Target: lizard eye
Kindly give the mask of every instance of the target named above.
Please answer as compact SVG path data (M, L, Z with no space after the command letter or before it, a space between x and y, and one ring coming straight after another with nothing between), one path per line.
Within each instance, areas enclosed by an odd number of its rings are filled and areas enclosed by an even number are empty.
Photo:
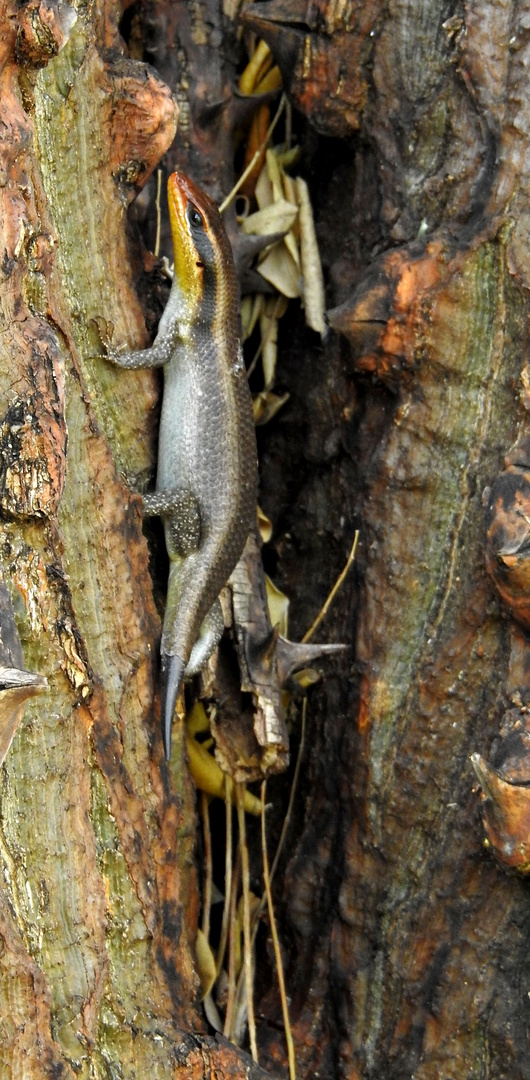
M199 228L203 226L203 221L202 216L196 208L192 204L189 209L188 216L191 227Z

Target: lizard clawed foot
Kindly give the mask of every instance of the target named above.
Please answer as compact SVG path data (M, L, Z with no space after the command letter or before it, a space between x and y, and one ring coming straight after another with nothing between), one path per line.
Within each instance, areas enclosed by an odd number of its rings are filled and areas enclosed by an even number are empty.
M109 353L116 351L112 344L114 331L113 323L108 321L101 316L95 316L90 321L91 326L96 328L100 341L101 350L98 358L110 359Z
M161 652L161 709L162 735L166 760L169 761L171 757L171 740L172 722L178 696L182 685L185 667L184 661L177 655L169 655Z

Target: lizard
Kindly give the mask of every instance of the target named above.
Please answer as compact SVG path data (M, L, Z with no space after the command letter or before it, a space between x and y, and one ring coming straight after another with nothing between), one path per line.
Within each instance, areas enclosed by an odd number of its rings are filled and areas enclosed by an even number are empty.
M239 336L239 291L231 246L220 214L214 201L184 174L175 171L168 179L168 200L175 271L168 302L162 315L155 340L150 348L128 352L107 348L107 359L123 368L163 367L164 377L155 492L143 495L144 513L162 517L170 566L160 651L162 735L166 759L170 761L172 719L183 681L200 671L215 648L225 626L218 596L240 557L249 532L256 519L257 481L257 455L251 398Z

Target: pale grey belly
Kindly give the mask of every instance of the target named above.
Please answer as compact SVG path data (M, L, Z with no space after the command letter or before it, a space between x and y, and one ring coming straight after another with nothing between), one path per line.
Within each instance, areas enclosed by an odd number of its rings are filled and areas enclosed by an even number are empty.
M186 365L180 365L179 370L166 371L160 426L156 489L160 491L177 488L192 492L197 498L204 526L223 529L229 517L237 494L233 491L237 452L227 437L227 425L219 390L214 379L197 379L197 372L186 370Z

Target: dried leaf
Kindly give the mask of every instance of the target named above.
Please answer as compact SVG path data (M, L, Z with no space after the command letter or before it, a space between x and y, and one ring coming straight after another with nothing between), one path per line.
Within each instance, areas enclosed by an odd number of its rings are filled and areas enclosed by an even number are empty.
M282 179L277 157L273 150L267 150L266 155L266 166L269 178L272 188L274 202L281 201L283 198Z
M289 599L281 590L277 588L269 577L265 575L267 601L271 623L273 627L278 626L281 635L286 637L288 632L288 619Z
M267 104L263 104L255 112L252 118L246 144L244 158L244 173L245 179L241 181L240 194L249 198L253 196L258 178L265 160L267 137L270 121L270 110Z
M272 523L265 513L258 504L257 510L258 522L258 526L262 541L266 543L270 541L272 534Z
M259 80L256 84L254 92L258 94L272 93L272 92L281 88L283 82L281 72L277 65L275 65L262 77L260 76Z
M268 390L258 394L253 397L253 402L254 420L257 427L265 424L270 421L289 399L289 393L279 396Z
M214 1030L222 1034L223 1030L223 1024L218 1010L210 994L206 994L203 999L203 1007L207 1020Z
M249 909L251 920L259 910L261 905L261 898L257 896L253 891L249 891L248 897L249 901ZM239 901L237 910L238 914L238 918L243 919L243 907L244 899L242 895Z
M295 182L299 208L300 242L303 283L303 299L306 321L311 328L323 336L326 328L324 317L325 305L324 285L322 269L314 224L312 209L307 185L302 178L297 177Z
M242 342L246 341L251 335L259 318L263 311L265 306L265 298L263 293L257 293L253 296L246 296L243 300L241 310L242 332Z
M301 264L299 248L299 244L297 239L295 230L291 229L283 238L283 242L285 245L297 268L298 276L298 281L300 284Z
M269 331L264 342L262 354L262 362L264 377L265 389L270 389L274 383L275 374L277 359L277 346L278 320L274 319L270 325Z
M273 203L273 191L266 166L264 166L261 170L256 184L255 195L258 206L260 210L265 208Z
M262 277L275 287L281 294L290 299L300 297L300 274L295 262L282 241L271 249L259 265L258 270Z
M186 742L188 753L190 773L197 788L214 797L224 799L227 784L231 800L235 805L235 788L232 780L220 767L216 760L203 743L199 742L187 733ZM261 812L261 801L250 792L245 790L244 801L244 811L258 817ZM198 703L199 710L204 708ZM193 711L197 708L196 704Z
M254 297L247 295L242 298L240 311L241 327L241 339L243 343L250 336L248 330L252 313Z
M284 195L286 200L290 203L294 203L298 207L298 201L295 180L282 169L281 173Z
M322 677L322 673L313 668L305 668L293 675L292 678L303 690L314 684L320 681Z
M284 170L289 168L299 160L301 152L300 146L296 145L286 150L277 150L276 153L278 163L282 170L283 177L285 180L285 175Z
M275 301L273 298L272 305L272 311L270 302L266 304L264 312L260 318L260 328L262 344L262 362L265 390L269 390L274 383L277 355L278 319L275 314Z
M260 235L264 236L275 233L288 232L299 213L297 204L288 202L284 199L279 200L250 215L241 222L241 231L245 234Z
M197 967L201 988L203 998L210 993L216 980L217 972L215 958L208 941L200 927L197 931L196 944L196 951Z
M299 240L300 230L298 216L293 220L293 226L284 238L284 241L289 252L293 258L299 270L301 265L299 250ZM286 200L289 204L293 203L297 205L296 185L292 178L287 175L282 169L281 173L284 192Z
M189 712L186 717L186 729L187 733L190 737L199 733L203 733L210 730L210 721L202 702L197 701Z
M268 70L272 67L273 61L271 52L267 44L261 39L257 45L248 63L240 77L239 82L239 89L242 94L252 94L256 92L256 87L260 79L263 79Z

